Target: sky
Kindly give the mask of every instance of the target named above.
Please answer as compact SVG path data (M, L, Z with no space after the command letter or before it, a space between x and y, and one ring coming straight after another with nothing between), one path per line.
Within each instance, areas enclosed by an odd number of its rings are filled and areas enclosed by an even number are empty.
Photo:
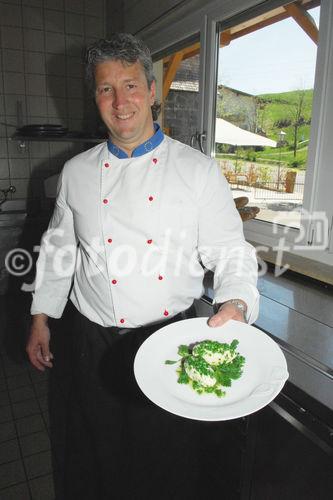
M218 83L255 95L267 93L274 93L313 88L317 46L293 19L289 18L232 41L230 45L220 49L219 58ZM309 10L318 27L320 7Z

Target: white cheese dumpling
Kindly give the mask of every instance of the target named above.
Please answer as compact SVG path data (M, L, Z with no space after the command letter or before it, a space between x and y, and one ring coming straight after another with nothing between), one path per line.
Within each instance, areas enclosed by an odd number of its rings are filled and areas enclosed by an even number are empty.
M228 344L223 344L219 342L215 341L206 340L206 341L201 342L194 347L192 352L193 356L198 357L202 357L208 364L212 366L216 366L223 363L231 363L237 355L235 351L230 348Z
M198 357L190 356L185 359L184 363L184 367L185 371L190 379L197 382L204 387L212 387L217 383L215 376L214 371L210 365L202 358Z

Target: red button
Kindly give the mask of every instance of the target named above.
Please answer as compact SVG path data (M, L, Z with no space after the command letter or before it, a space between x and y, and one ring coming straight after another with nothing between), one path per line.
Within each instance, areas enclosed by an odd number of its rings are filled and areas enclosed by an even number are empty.
M159 275L158 278L159 280L163 280L163 276Z
M103 203L106 204L108 204L108 199L103 199Z
M112 239L110 238L106 241L108 241L108 243L112 243Z
M152 243L152 239L148 239L150 240L147 240L147 244L151 244Z
M124 318L120 319L120 323L122 323L122 324L126 321L123 319Z
M115 279L113 279L112 282L112 284L117 284L117 280Z
M156 164L158 160L155 158L154 157L152 161L155 163L153 164Z
M107 168L110 166L109 163L105 163L104 166Z
M169 313L166 309L163 314L165 315L163 316L168 316L169 314Z
M153 196L149 196L149 201L153 201L154 197L153 199Z

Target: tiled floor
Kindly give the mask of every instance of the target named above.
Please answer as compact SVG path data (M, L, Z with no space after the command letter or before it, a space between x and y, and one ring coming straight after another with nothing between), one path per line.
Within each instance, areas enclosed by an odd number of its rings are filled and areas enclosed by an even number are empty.
M28 321L30 298L17 293L12 296L0 296L0 500L63 500L61 475L64 450L65 416L65 395L68 384L59 374L61 370L60 366L54 368L50 371L40 372L29 364L25 356L24 347Z
M28 362L24 360L20 362L12 360L2 348L0 368L0 500L50 500L55 498L52 471L52 460L50 446L50 432L47 394L48 386L48 372L41 373L29 366Z

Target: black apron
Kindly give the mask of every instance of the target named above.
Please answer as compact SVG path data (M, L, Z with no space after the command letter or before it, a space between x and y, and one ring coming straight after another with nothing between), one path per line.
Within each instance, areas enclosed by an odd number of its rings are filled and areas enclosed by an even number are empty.
M163 323L131 330L124 333L118 327L103 327L90 321L75 309L72 333L72 348L71 361L73 384L69 400L65 470L65 498L69 500L77 499L93 500L156 500L200 498L199 491L201 480L200 423L174 415L161 409L146 398L135 381L133 366L135 356L140 346L150 335L163 326L195 315L193 307L187 311Z

